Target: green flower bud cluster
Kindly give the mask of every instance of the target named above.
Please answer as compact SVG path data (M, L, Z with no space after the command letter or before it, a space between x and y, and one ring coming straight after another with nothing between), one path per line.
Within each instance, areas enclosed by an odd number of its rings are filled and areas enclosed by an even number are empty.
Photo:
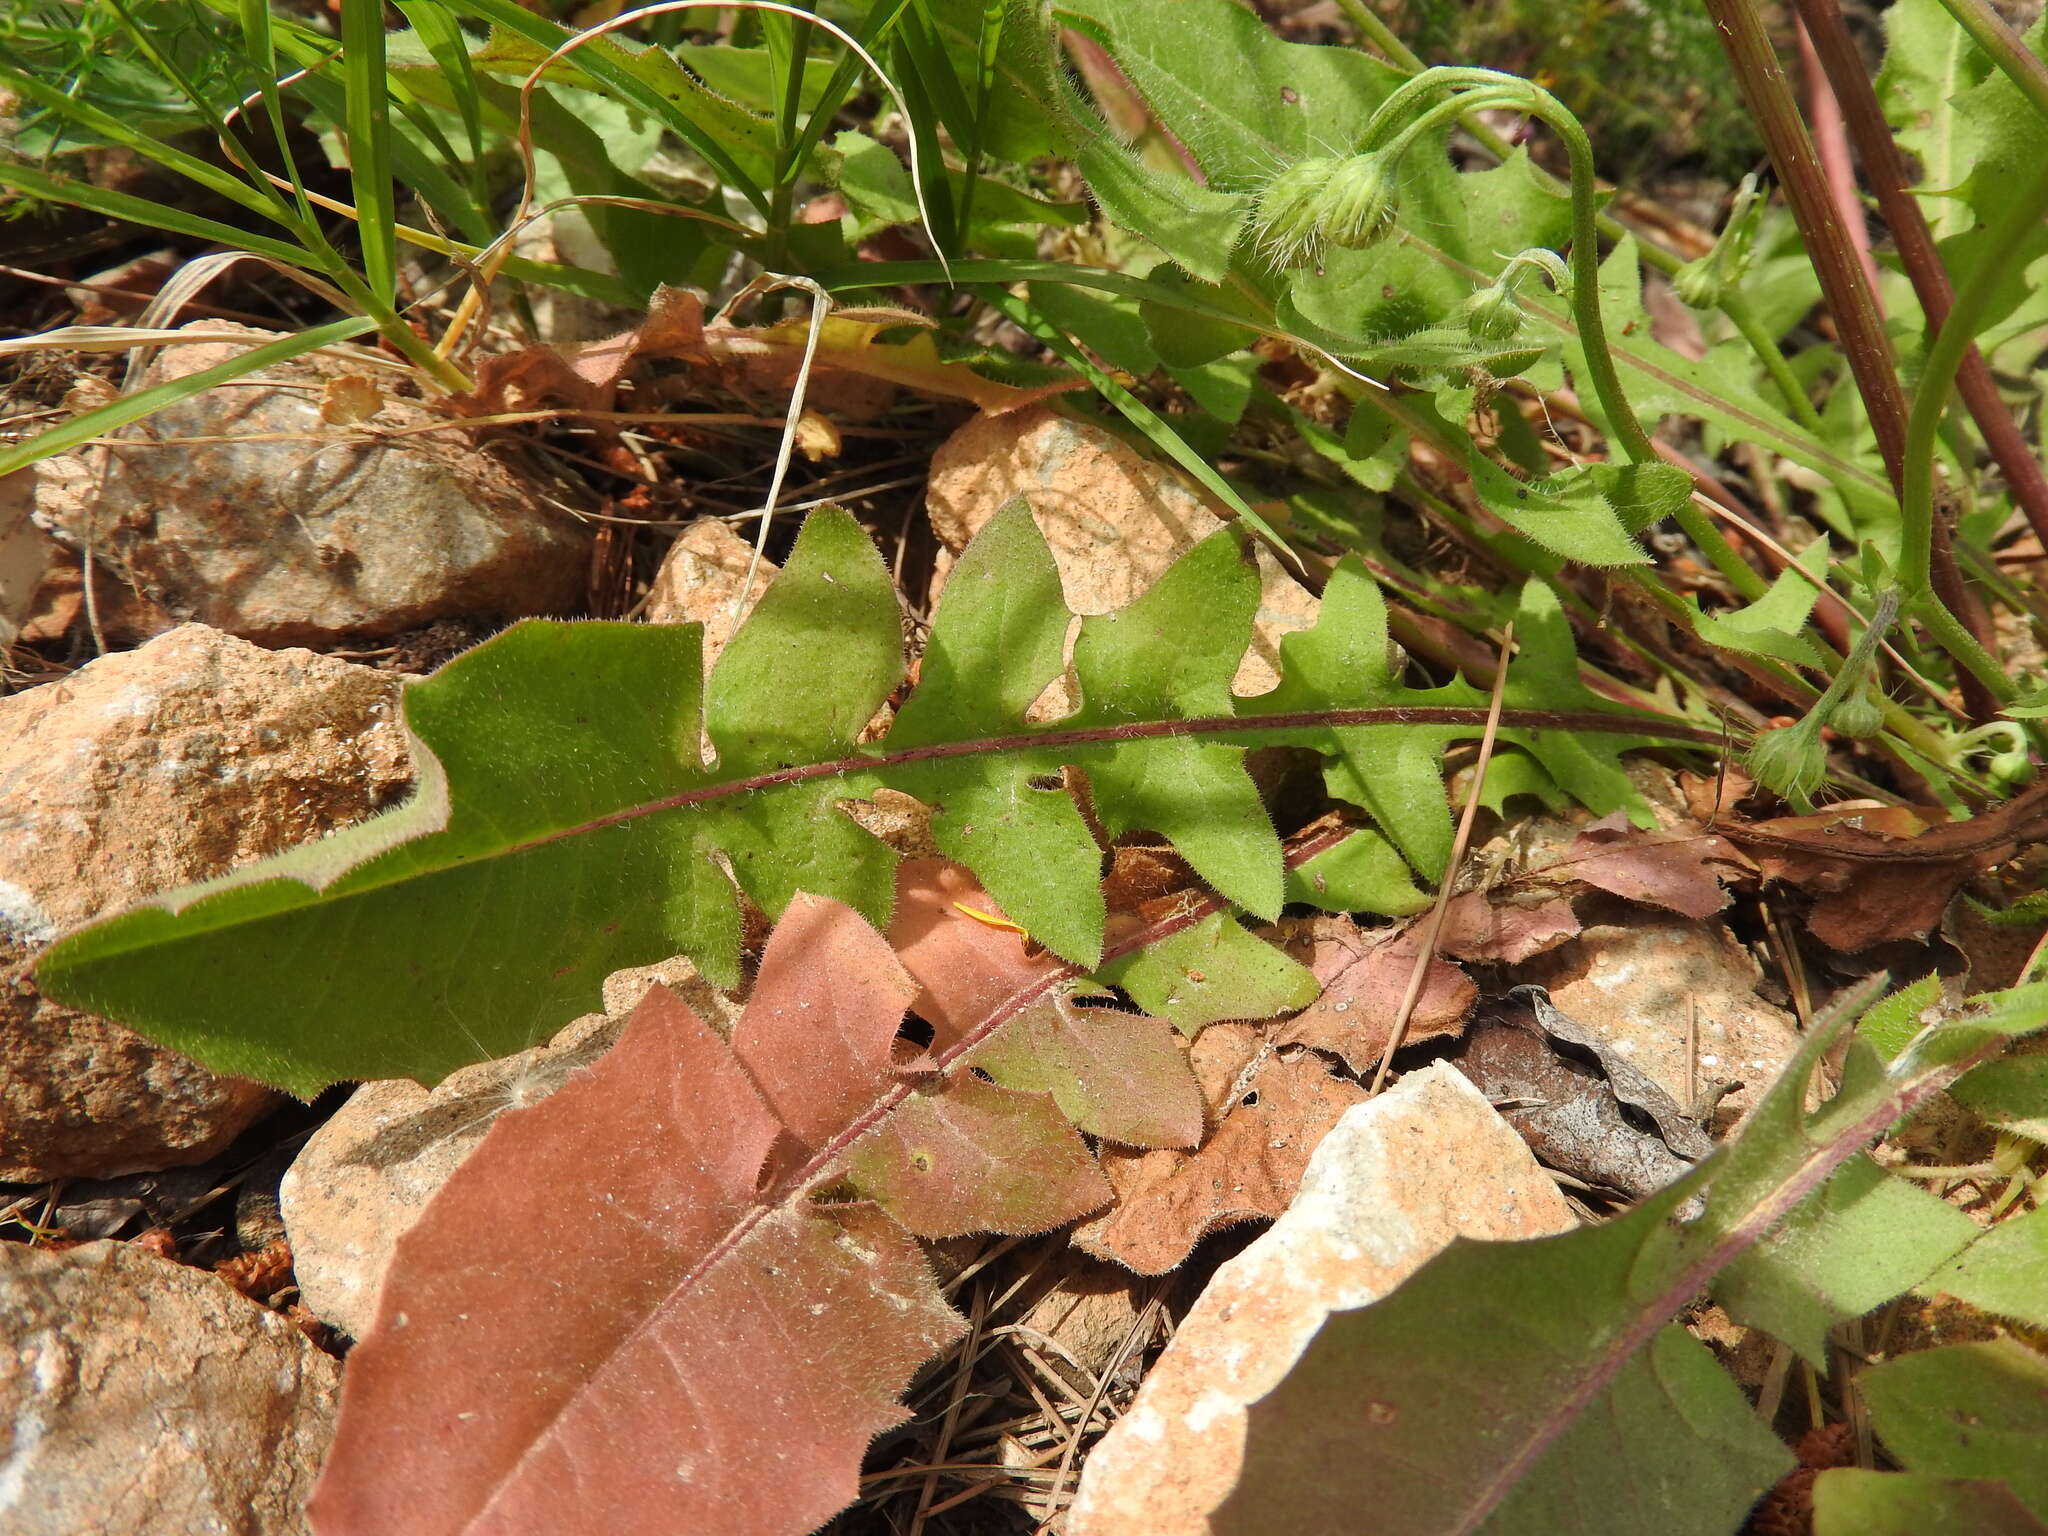
M1811 808L1813 794L1825 782L1827 770L1826 749L1821 732L1829 724L1849 737L1875 734L1883 726L1883 700L1871 678L1877 652L1898 615L1899 597L1895 588L1881 593L1869 623L1828 687L1807 714L1793 724L1760 733L1745 756L1751 776L1803 812Z
M1252 221L1259 247L1274 266L1284 268L1312 264L1328 246L1361 250L1382 239L1391 228L1397 212L1398 199L1391 166L1385 154L1366 152L1347 157L1310 157L1285 168L1257 193Z

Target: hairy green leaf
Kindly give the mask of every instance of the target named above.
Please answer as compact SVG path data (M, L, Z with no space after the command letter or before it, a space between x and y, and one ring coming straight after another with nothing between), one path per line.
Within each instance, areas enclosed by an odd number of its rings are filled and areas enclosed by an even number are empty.
M1850 1468L1824 1470L1813 1484L1813 1536L1925 1536L1939 1532L1968 1533L1972 1536L2043 1536L2048 1530L2002 1483Z
M2048 1017L2048 994L2032 987L1986 999L1921 1035L1885 1072L1867 1048L1835 1099L1810 1118L1802 1107L1808 1076L1830 1039L1819 1031L1773 1085L1732 1143L1696 1173L1607 1225L1521 1244L1455 1243L1384 1300L1328 1319L1282 1385L1252 1407L1242 1477L1214 1521L1219 1531L1350 1531L1369 1500L1377 1532L1675 1532L1723 1536L1791 1460L1700 1344L1669 1322L1706 1282L1768 1235L1866 1144L1956 1076Z
M2048 1328L2048 1209L2038 1209L1999 1222L1951 1261L1930 1274L1918 1289L1924 1294L1947 1293L1986 1312L2024 1322L2036 1328Z
M2013 1339L1996 1340L1917 1351L1882 1363L1858 1375L1858 1386L1883 1445L1907 1471L1950 1477L2002 1480L2036 1517L2048 1517L2048 1461L2039 1452L2048 1431L2048 1360Z
M1013 504L964 553L935 616L919 683L879 742L860 741L904 674L900 620L888 574L868 537L841 511L814 513L760 605L702 684L697 628L526 622L406 690L419 790L399 811L84 929L46 952L38 972L49 994L128 1022L217 1068L311 1093L334 1078L410 1076L432 1082L464 1063L525 1046L537 1029L587 1010L610 971L685 952L719 985L738 980L741 896L773 917L803 888L886 921L896 856L839 809L887 785L931 806L938 845L974 872L1004 909L1059 956L1092 968L1104 944L1098 832L1163 834L1215 891L1260 918L1276 916L1284 899L1279 841L1241 758L1248 745L1295 744L1332 756L1332 790L1369 810L1425 874L1440 869L1450 823L1436 764L1445 742L1484 723L1470 689L1410 691L1394 681L1378 594L1360 568L1341 567L1315 628L1287 638L1281 691L1244 701L1229 692L1259 594L1242 536L1227 527L1198 545L1129 608L1083 620L1072 658L1081 706L1051 726L1026 726L1023 713L1059 674L1067 614L1050 555L1027 512ZM1610 710L1559 716L1563 729L1508 727L1558 778L1603 812L1629 794L1615 755L1632 740L1713 737L1712 731ZM1546 587L1524 595L1526 648L1510 698L1599 707L1577 682L1570 635ZM1086 780L1093 828L1064 787L1070 771Z
M1714 1294L1737 1322L1763 1329L1794 1348L1817 1368L1826 1369L1826 1336L1830 1327L1865 1313L1914 1287L1937 1266L1969 1245L1979 1230L1963 1212L1860 1156L1853 1159L1779 1228L1720 1275Z

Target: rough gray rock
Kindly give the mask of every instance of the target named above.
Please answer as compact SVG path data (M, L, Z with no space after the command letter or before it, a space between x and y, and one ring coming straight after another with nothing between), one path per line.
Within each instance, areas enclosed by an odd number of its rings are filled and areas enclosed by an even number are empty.
M493 620L573 610L583 594L591 536L503 461L454 429L391 435L388 429L424 427L441 419L422 404L385 394L386 376L345 360L310 355L171 405L126 432L133 446L84 450L37 465L37 520L74 548L89 547L175 619L193 619L269 645L327 643L344 637L390 635L449 616ZM169 382L241 355L247 348L230 341L197 341L165 348L145 373L145 386ZM247 327L201 321L186 330L271 337Z
M0 1244L0 1528L15 1536L170 1536L204 1532L235 1536L292 1536L307 1529L302 1510L332 1432L340 1368L284 1319L239 1295L211 1274L169 1263L125 1243L96 1242L61 1251Z
M221 1079L119 1026L43 999L28 979L7 973L64 929L323 834L397 800L410 780L408 748L397 715L396 678L304 651L269 652L201 625L179 627L134 651L103 657L69 677L0 701L0 1000L0 1180L100 1177L202 1161L220 1149L274 1099L257 1084Z

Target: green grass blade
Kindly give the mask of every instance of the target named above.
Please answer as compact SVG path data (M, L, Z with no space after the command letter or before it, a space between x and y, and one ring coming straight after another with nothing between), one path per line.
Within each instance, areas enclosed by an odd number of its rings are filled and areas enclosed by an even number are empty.
M110 114L70 96L12 64L0 60L0 82L32 102L154 162L243 207L289 227L295 221L274 192L260 191L231 173L147 134L134 130Z
M364 270L371 290L388 301L396 295L396 210L393 178L382 0L341 0L342 61L346 96L346 136Z
M482 110L467 40L448 8L438 0L395 0L399 11L405 16L435 62L449 88L466 134L472 167L481 160L483 153Z
M260 235L171 206L27 166L0 162L0 188L10 188L44 201L82 208L103 216L248 251L296 266L328 270L327 266L301 246Z
M1045 319L1026 302L999 290L982 290L982 297L1014 322L1046 344L1067 363L1088 378L1096 391L1149 441L1234 511L1243 523L1269 545L1286 566L1299 570L1300 560L1280 536L1207 461L1190 446L1171 425L1097 366L1065 333Z
M289 129L278 84L277 51L268 0L240 0L239 12L244 50L258 81L266 113L286 176L291 183L301 218L310 221L313 216L289 141Z
M786 161L777 171L781 178L794 178L841 109L862 67L859 58L849 51L840 59L817 104L790 147ZM879 50L893 31L911 0L875 0L861 28L855 34L871 54Z
M374 329L374 322L361 316L329 323L256 348L214 367L124 396L0 452L0 476L109 433L172 404L271 365L338 342L349 340Z
M646 112L680 136L717 171L721 180L748 200L764 216L770 209L770 196L699 123L606 51L603 41L578 50L568 61L611 94ZM502 31L551 52L577 35L568 29L529 12L514 0L454 0L455 5L464 13L491 23Z

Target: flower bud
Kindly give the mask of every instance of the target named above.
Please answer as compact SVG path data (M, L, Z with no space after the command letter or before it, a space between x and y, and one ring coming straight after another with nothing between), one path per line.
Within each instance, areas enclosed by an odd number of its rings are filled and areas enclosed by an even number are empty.
M1364 249L1381 240L1390 230L1397 214L1398 194L1391 166L1385 157L1377 154L1358 154L1340 162L1328 185L1325 215L1325 239L1345 249Z
M1328 245L1362 250L1384 236L1394 220L1397 200L1389 164L1380 154L1362 154L1345 158L1315 157L1300 160L1280 172L1258 192L1252 224L1258 246L1277 267L1307 265Z
M1498 282L1476 290L1466 298L1462 307L1463 318L1469 335L1477 342L1505 342L1513 339L1522 331L1524 318L1511 287L1505 282Z
M1671 277L1672 287L1680 301L1691 309L1710 309L1716 307L1725 295L1727 284L1722 262L1718 260L1716 252L1710 251L1707 255L1685 263Z
M1746 755L1746 764L1753 778L1801 811L1810 810L1812 794L1826 781L1826 752L1816 729L1811 728L1812 715L1793 724L1759 733Z
M2015 788L2027 784L2034 777L2035 767L2028 752L2021 747L1995 755L1986 765L1986 771L1994 781L2004 787Z
M1863 739L1875 736L1882 730L1884 723L1883 700L1867 681L1848 694L1835 709L1827 724L1844 737Z

